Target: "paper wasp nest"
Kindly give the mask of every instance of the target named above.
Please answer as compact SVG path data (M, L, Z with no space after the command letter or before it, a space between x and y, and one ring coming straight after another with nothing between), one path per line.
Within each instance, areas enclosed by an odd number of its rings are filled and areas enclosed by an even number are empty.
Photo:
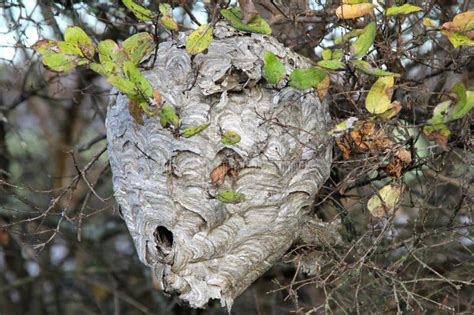
M164 290L176 293L193 307L202 307L211 299L218 299L230 309L234 299L284 255L295 240L305 233L317 243L318 237L307 232L309 206L319 189L328 177L331 163L331 142L328 132L330 119L325 103L319 100L314 90L301 91L288 87L284 81L280 89L272 88L262 77L263 56L266 49L277 55L287 68L287 74L297 67L311 67L307 60L284 47L273 38L265 35L241 33L219 22L214 31L214 39L207 52L191 57L182 46L186 35L182 33L178 40L160 43L155 68L144 73L167 103L175 108L180 118L181 128L211 123L206 130L189 138L180 137L177 132L161 126L158 117L146 118L144 125L138 125L129 113L127 96L119 95L110 106L107 117L107 134L115 195L141 260L155 272ZM245 201L230 203L220 201L214 197L221 191L237 192L245 196ZM225 165L229 169L222 183L212 184L210 174L219 165ZM222 133L232 131L241 135L241 141L232 145L221 144ZM311 218L312 223L324 225Z

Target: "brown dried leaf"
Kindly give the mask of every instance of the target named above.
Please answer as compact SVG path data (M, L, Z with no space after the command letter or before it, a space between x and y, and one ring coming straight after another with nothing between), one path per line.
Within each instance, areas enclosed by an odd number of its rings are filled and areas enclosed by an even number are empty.
M382 129L378 131L374 138L373 145L371 149L385 149L390 147L394 144L393 143L386 135L385 133Z
M386 171L389 176L398 178L402 175L402 171L407 165L411 164L412 160L411 153L407 150L403 148L401 148L395 153L390 162L386 167Z
M344 159L344 160L348 160L350 158L351 148L347 140L347 137L345 136L340 138L339 137L336 141L336 144L340 150Z
M326 96L328 92L330 84L330 80L329 75L325 75L327 76L317 85L317 94L320 100L323 101L323 100Z
M386 171L388 175L395 178L399 178L401 175L403 167L403 163L400 160L396 159L392 159L388 165L386 167Z
M161 95L157 90L153 90L153 93L152 93L154 101L158 104L161 104L162 100Z
M395 157L402 161L403 162L407 164L410 164L412 161L411 153L407 150L403 148L402 148L395 153Z
M225 182L225 177L231 168L227 162L224 162L215 168L210 174L211 181L213 185L221 185Z
M143 116L144 112L140 106L139 105L137 100L130 100L128 108L129 108L129 112L132 117L134 118L135 122L141 125L144 125L144 121Z
M362 141L363 136L361 130L353 130L350 132L350 136L353 142L358 149L364 150L368 150L369 148L363 140Z
M0 245L1 247L5 247L9 246L10 242L10 236L7 230L5 229L0 229Z
M375 123L371 122L365 122L359 129L351 131L350 135L353 142L357 149L365 151L370 150L384 149L390 147L393 143L386 135L383 129L376 129Z
M452 22L447 22L442 25L442 28L445 29L453 31L469 31L474 29L474 11L468 11L459 14L455 16Z
M434 141L438 144L444 149L446 150L447 148L448 140L448 136L444 135L442 131L434 131L427 135L427 137L428 139Z

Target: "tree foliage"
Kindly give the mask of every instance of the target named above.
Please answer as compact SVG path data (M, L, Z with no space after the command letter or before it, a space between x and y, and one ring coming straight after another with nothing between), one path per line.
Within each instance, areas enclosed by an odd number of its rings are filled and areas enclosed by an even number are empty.
M165 1L145 3L129 0L118 3L91 0L31 2L17 0L1 4L3 45L0 69L2 100L0 107L0 267L0 305L7 314L62 314L83 310L88 313L182 313L188 310L155 290L153 279L137 260L131 240L113 200L103 125L110 85L130 97L129 111L138 123L157 114L163 127L172 129L178 136L193 137L207 128L209 124L182 127L176 110L164 102L141 72L152 65L158 44L185 31L191 34L184 45L192 55L203 54L212 42L214 24L225 20L238 30L271 35L313 61L314 67L288 72L275 54L265 50L262 71L267 84L280 88L287 85L316 94L329 103L334 124L335 155L331 177L313 205L314 216L341 226L344 244L317 248L298 243L287 256L294 266L274 266L268 277L277 279L277 285L261 278L235 305L236 313L260 309L302 313L336 313L470 312L473 270L472 201L473 158L472 111L474 104L474 12L469 9L469 1L380 1L376 4L368 1L240 1L240 8L228 5L227 1ZM229 190L213 197L225 203L241 203L245 196ZM236 144L242 135L224 129L221 143ZM211 307L202 313L219 313Z

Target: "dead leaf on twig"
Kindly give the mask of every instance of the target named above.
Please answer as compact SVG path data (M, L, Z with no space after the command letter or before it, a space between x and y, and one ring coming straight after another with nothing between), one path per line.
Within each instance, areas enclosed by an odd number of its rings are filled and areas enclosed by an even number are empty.
M224 162L218 166L210 173L211 181L213 185L221 185L225 182L225 177L227 174L231 169L230 165L226 162Z
M402 175L402 170L407 166L412 163L412 159L411 154L407 149L401 148L395 153L390 162L386 167L386 171L389 176L398 178Z
M386 135L383 129L377 129L375 123L371 122L365 122L361 127L355 130L351 131L350 136L357 149L362 150L377 150L384 149L390 147L393 143Z
M135 122L141 125L144 125L144 121L143 116L144 112L142 108L139 105L137 100L130 100L129 104L128 106L130 115L134 118Z
M348 137L344 136L345 137L341 137L336 140L336 144L340 150L344 159L344 160L348 160L350 158L351 148L350 144L348 141Z
M330 85L330 79L328 75L326 75L326 76L317 86L317 94L320 100L323 101L325 98L328 92Z

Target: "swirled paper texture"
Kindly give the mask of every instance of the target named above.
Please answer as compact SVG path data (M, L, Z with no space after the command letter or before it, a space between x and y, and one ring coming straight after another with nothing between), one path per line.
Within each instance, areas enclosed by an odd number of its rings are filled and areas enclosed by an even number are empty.
M128 98L120 94L112 103L107 114L107 139L115 194L141 260L155 272L164 290L176 292L193 307L202 307L211 299L218 299L230 309L234 299L284 255L293 242L298 238L308 217L309 207L319 189L328 177L331 163L331 142L328 132L330 119L325 102L321 102L313 89L301 91L288 87L284 79L277 87L268 85L262 77L263 56L266 50L273 52L285 65L288 75L296 68L311 67L307 60L286 48L269 36L238 32L219 22L214 31L214 39L206 52L191 57L184 48L185 33L176 40L160 43L154 68L144 73L166 102L175 108L180 118L180 129L210 123L209 128L187 139L161 126L158 117L145 118L144 125L138 125L128 112ZM211 182L210 173L222 163L226 163L235 171L225 177L224 183L216 185ZM245 195L245 201L237 203L224 203L214 197L221 191L232 191ZM239 143L225 146L221 140L225 131L234 131L242 137Z

